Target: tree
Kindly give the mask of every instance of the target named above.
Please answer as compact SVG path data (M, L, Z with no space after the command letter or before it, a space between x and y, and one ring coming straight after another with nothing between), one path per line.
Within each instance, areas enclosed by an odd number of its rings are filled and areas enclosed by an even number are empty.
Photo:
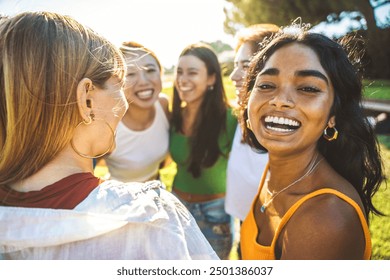
M346 1L326 0L313 0L309 1L305 0L224 0L230 3L231 9L224 8L226 18L224 24L225 32L231 34L235 34L237 30L243 26L247 26L252 24L270 22L281 26L285 26L289 24L298 17L301 17L303 22L309 23L313 26L325 21L329 23L336 23L346 16L353 16L353 20L364 22L363 17L366 23L361 25L362 28L366 29L363 33L367 41L367 50L368 56L371 61L366 68L366 74L371 78L379 78L390 79L390 53L389 49L390 41L390 27L388 23L384 29L378 27L375 20L374 9L383 5L390 4L390 0L350 0ZM346 13L346 12L358 11L358 13Z

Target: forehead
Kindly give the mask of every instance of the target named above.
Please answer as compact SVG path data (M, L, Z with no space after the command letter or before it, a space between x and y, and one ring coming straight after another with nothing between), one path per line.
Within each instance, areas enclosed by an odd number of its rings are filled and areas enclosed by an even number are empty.
M293 43L282 47L275 51L266 62L264 68L268 68L272 67L279 68L288 68L291 70L308 69L312 69L319 70L326 75L326 72L323 68L321 64L318 56L313 49L305 45L297 43Z
M125 59L127 66L131 67L132 66L139 65L143 65L152 64L157 66L157 62L155 58L147 52L134 50L125 54Z
M202 60L197 57L193 55L184 55L179 58L178 67L183 68L195 68L201 70L203 69L206 70L206 65Z
M235 57L235 61L243 61L250 60L253 55L253 52L250 44L248 43L243 43L239 48L237 52Z

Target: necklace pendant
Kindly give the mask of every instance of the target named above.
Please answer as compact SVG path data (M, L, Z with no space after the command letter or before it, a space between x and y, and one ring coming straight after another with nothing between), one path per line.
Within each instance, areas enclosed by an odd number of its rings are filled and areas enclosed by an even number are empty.
M260 209L261 212L264 213L266 208L264 204L263 204Z

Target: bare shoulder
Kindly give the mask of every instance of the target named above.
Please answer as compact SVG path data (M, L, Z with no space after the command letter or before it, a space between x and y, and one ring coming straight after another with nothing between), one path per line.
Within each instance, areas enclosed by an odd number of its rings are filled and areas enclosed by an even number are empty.
M159 96L159 101L166 115L168 120L170 119L169 104L169 97L164 93L160 93Z
M308 200L299 207L283 230L281 238L282 246L281 258L290 259L362 259L364 255L365 243L365 239L361 221L355 209L352 205L335 195L329 194L324 194Z

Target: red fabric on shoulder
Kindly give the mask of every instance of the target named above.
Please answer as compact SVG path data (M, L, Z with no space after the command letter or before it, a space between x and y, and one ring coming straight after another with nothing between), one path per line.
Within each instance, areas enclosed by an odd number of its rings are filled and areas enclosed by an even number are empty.
M43 188L39 191L21 192L16 191L4 186L0 186L0 205L9 206L39 208L68 209L73 209L81 202L101 183L100 179L96 177L91 173L85 172L87 173L79 173L71 175Z

